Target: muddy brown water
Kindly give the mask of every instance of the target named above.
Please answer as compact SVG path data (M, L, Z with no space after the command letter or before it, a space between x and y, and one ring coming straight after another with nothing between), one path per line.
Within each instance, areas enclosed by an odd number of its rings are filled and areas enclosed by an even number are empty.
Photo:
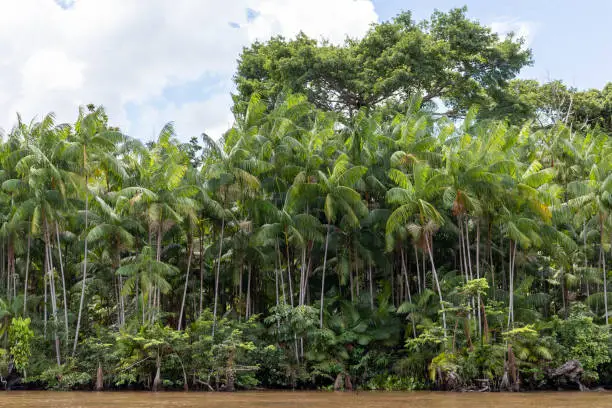
M365 392L355 393L297 392L246 392L230 394L218 393L176 393L112 392L97 393L71 392L12 391L0 393L0 407L23 408L27 407L48 408L100 408L104 407L119 408L148 408L167 407L188 408L195 407L218 408L258 408L262 407L315 408L433 408L469 408L510 407L533 408L562 407L581 408L612 407L612 393L605 392L597 393L550 392L514 394L498 393L436 393L430 392L396 393Z

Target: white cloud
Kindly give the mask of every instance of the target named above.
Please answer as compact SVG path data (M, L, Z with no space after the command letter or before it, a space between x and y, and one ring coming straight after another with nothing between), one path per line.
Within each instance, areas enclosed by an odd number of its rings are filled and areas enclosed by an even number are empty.
M368 23L375 21L376 17L373 3L369 0L314 0L306 1L261 0L253 2L254 8L259 14L249 27L250 40L268 38L272 35L281 34L287 37L292 37L302 31L314 38L328 40L334 43L342 43L347 36L355 38L364 35L369 27Z
M83 84L83 69L85 65L83 62L72 59L66 55L63 51L44 49L32 54L25 63L22 72L22 86L26 94L34 94L38 92L42 89L57 90L74 90L79 89Z
M503 18L499 20L492 22L490 26L493 32L495 32L502 36L512 33L516 36L525 40L525 46L529 47L532 43L537 30L537 25L533 22L514 19Z
M28 119L54 110L60 121L73 121L79 104L92 103L105 105L112 121L136 136L149 140L153 124L158 128L165 122L174 120L178 131L186 138L206 130L212 135L220 133L230 122L229 114L231 79L240 50L253 39L264 39L276 33L291 37L301 30L311 36L340 43L346 36L361 36L378 17L370 0L232 0L147 0L0 0L0 127L9 128L14 122L16 111ZM185 102L168 100L164 95L164 90L196 81L205 76L220 78L220 90L200 100ZM257 17L247 18L247 7L257 11ZM136 114L128 113L127 106L136 107ZM230 22L237 22L241 28L230 27Z
M182 140L188 140L194 136L198 137L203 131L212 136L218 137L232 125L233 119L229 108L232 102L231 97L229 93L218 93L205 100L185 103L180 105L170 103L162 108L158 108L148 105L142 106L132 124L139 129L139 137L144 141L150 141L156 138L163 125L170 121L174 122L175 128L180 135Z

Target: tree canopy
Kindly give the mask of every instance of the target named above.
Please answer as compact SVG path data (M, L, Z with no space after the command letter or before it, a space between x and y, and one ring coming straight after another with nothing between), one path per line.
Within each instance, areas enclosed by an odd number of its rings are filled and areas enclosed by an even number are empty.
M429 20L414 22L410 12L404 12L390 21L374 24L366 35L359 39L347 38L344 44L337 45L300 35L293 39L276 37L264 42L257 42L243 50L235 77L238 92L234 96L234 112L243 114L252 95L258 94L273 105L282 93L303 93L318 109L339 112L351 117L362 108L372 108L387 103L402 104L417 96L424 102L439 100L454 114L464 113L473 104L488 106L499 100L509 80L515 78L522 68L531 63L531 51L524 47L523 40L510 35L502 39L488 27L466 17L466 7L445 12L436 11Z

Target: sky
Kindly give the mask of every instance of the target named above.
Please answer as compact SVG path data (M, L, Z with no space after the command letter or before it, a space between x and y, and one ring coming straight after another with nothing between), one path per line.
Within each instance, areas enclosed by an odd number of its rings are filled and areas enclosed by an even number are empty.
M541 80L560 79L577 88L601 88L612 78L612 25L608 22L612 11L612 0L461 0L164 0L0 0L0 128L7 130L15 124L17 111L26 121L54 111L58 122L74 122L80 105L91 103L104 105L110 117L110 122L128 134L146 141L154 139L164 124L173 120L179 138L186 141L204 132L218 138L232 123L231 104L232 78L241 49L257 39L264 40L275 34L291 37L301 31L315 38L324 38L340 44L346 36L356 38L364 35L372 23L389 19L403 10L410 10L417 21L429 17L434 9L446 11L454 7L468 6L468 15L502 34L513 31L523 36L533 50L535 63L521 72L521 77Z

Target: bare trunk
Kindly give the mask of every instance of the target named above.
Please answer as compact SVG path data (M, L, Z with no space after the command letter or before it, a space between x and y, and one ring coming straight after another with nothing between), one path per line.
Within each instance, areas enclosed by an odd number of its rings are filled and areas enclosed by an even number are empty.
M153 382L152 389L153 392L156 392L160 390L162 386L161 375L161 358L159 350L158 353L156 360L156 374Z
M62 255L58 223L56 221L55 225L56 229L56 237L58 249L58 255L59 259L61 276L62 284L63 297L64 307L65 329L66 344L70 343L69 342L69 332L68 319L68 315L67 311L69 306L67 302L65 277L64 271Z
M600 246L602 262L603 280L604 305L604 312L606 327L609 323L608 305L607 294L607 279L606 262L606 258L604 248L604 234L603 215L600 215Z
M243 302L243 283L244 263L244 258L239 268L239 272L238 293L238 298L239 302ZM242 311L240 307L237 308L238 318L239 322L241 321L242 317ZM246 303L245 305L245 310L246 308Z
M182 322L186 299L190 268L191 264L193 249L193 245L190 239L189 241L188 258L187 265L187 269L185 279L185 283L181 306L178 322L178 331L182 330Z
M43 272L43 276L44 296L44 307L43 311L44 317L43 315L44 323L44 337L46 341L47 336L47 332L48 310L48 305L47 307L48 299L47 277L46 270L46 264L45 264Z
M222 220L222 224L220 238L218 259L216 272L215 277L215 284L214 305L213 318L212 335L214 336L216 324L217 312L218 301L219 289L219 285L220 269L223 244L224 233L225 221L224 217Z
M411 305L412 303L411 294L408 274L407 272L405 256L403 247L400 249L401 253L402 271L405 279L406 289L408 300ZM413 337L416 338L416 326L413 318L411 318L412 327L413 331Z
M359 269L358 258L355 254L355 261L354 259L355 269L355 274L354 278L355 284L356 297L359 298L360 296L360 281L359 276L360 278Z
M57 328L58 319L57 310L57 301L56 296L52 262L52 255L50 245L50 241L49 226L44 215L43 218L44 229L43 233L45 238L45 256L47 259L46 263L47 267L47 273L49 281L49 287L53 318L54 322L53 323L56 357L57 365L61 367L61 362L60 343Z
M10 234L8 238L7 247L7 299L10 301L13 296L14 288L14 284L15 266L14 268L15 258L13 240L12 234Z
M280 277L282 294L283 298L283 305L287 304L286 303L286 293L284 280L284 276L282 268L282 263L280 247L277 242L277 244L276 249L277 247L278 268L278 273Z
M304 304L305 296L306 271L306 248L305 246L302 250L302 256L300 272L300 285L299 290L298 305L302 306Z
M465 241L464 227L463 220L462 216L459 216L458 220L459 226L460 242L460 246L461 252L460 250L462 261L462 265L464 273L465 281L468 282L469 280L469 268L467 262L467 257L464 239Z
M200 254L199 260L200 266L200 280L199 301L199 316L201 316L203 309L203 288L204 266L204 252L203 239L203 235L201 227L199 229L199 234L200 242L199 240Z
M475 250L476 258L476 278L480 280L480 249L479 251L480 243L480 223L476 221L476 246ZM478 330L479 338L483 339L482 338L482 327L481 302L481 297L478 295L477 300Z
M161 260L161 252L163 233L163 220L161 214L160 217L158 221L158 225L156 249L156 261L160 262Z
M322 274L321 288L320 305L320 328L323 328L323 314L324 306L325 284L325 278L326 266L328 247L330 231L330 224L328 224L325 242L324 256Z
M29 273L30 259L31 239L30 230L29 232L29 227L28 225L27 248L26 263L24 287L24 293L23 312L24 318L27 314L27 298Z
M442 294L439 280L437 272L435 267L432 249L429 237L426 236L425 239L430 260L434 279L436 286L438 292L440 305L442 312L443 323L444 335L446 337L447 328L446 321L446 317L443 298Z
M350 249L349 252L349 279L350 293L351 303L354 303L354 287L353 274L350 257Z
M586 222L586 218L583 222L583 230L584 252L584 260L585 274L588 267L588 262L587 241L587 235ZM589 283L588 279L585 280L586 293L587 299L589 296Z
M369 287L370 295L370 302L371 310L374 310L374 296L373 285L372 266L370 261L369 265L368 274Z
M417 270L417 278L418 288L418 292L421 293L422 288L421 284L420 269L418 253L417 247L413 245L415 257L415 262ZM423 289L424 287L424 280L423 282Z
M511 240L509 247L510 254L509 265L509 306L508 325L508 329L513 326L514 320L514 271L515 267L516 247L516 243Z
M123 280L121 275L118 276L119 286L119 290L120 312L120 326L123 326L125 323L125 301L123 293ZM115 271L115 275L116 273L116 268Z
M89 199L88 180L88 176L85 177L86 190L85 211L85 226L84 231L85 235L84 244L84 258L83 269L82 286L76 327L73 348L72 355L75 355L78 343L81 320L85 294L86 284L87 271L88 243L87 235L88 221L88 203Z
M465 221L465 241L467 258L469 274L469 278L473 280L473 271L471 259L471 254L469 236L469 230L468 219L466 216Z
M481 299L479 299L479 304L480 306L483 319L483 324L484 336L483 338L485 343L489 342L488 341L489 330L485 307L484 304ZM480 298L480 294L479 297Z
M489 266L491 273L492 285L493 289L492 293L493 297L493 300L495 300L496 285L495 284L495 271L493 267L492 241L492 225L490 221L491 220L487 220L488 235L487 242L487 246L488 260Z
M279 267L277 263L276 256L275 259L275 266L274 270L275 278L275 294L276 306L278 307L280 303L279 298L279 275L278 270L279 272Z
M251 315L252 311L251 310L251 284L252 270L252 266L253 265L249 264L248 269L247 284L246 305L246 319L249 319Z
M293 295L294 294L293 289L291 270L290 261L289 245L287 235L285 232L285 244L287 263L287 268L289 292L290 305L293 307L294 306L294 302Z
M103 380L103 371L101 362L99 362L97 370L96 380L95 391L102 391L104 387Z
M310 303L310 292L308 291L308 287L309 279L312 273L312 251L314 243L314 241L310 241L309 245L308 254L308 261L306 271L305 281L304 286L305 286L304 290L304 294L305 298L303 303L306 304L306 303Z

